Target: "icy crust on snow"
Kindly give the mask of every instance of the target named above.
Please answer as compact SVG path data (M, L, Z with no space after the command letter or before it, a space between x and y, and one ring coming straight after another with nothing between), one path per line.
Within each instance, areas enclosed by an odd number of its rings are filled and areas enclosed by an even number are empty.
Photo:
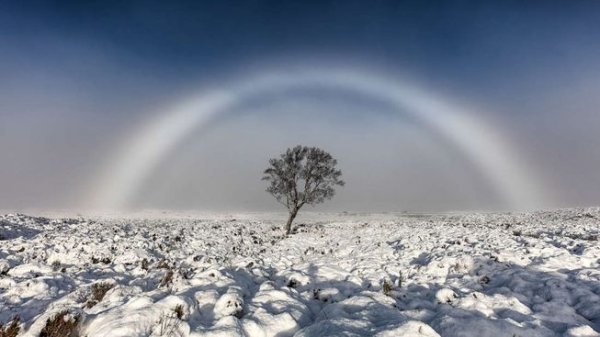
M282 238L281 219L262 215L215 216L206 218L172 217L143 219L110 217L51 219L14 214L0 216L0 325L18 314L21 320L21 336L38 336L49 318L64 310L80 317L79 335L91 337L146 336L397 336L522 336L599 336L600 326L600 209L572 209L559 211L522 214L456 214L452 215L364 214L309 214L300 219L296 234ZM105 284L109 291L94 301L94 285Z

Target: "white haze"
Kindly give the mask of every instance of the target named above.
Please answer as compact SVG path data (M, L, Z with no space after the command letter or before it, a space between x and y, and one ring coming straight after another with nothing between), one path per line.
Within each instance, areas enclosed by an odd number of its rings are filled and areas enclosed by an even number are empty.
M338 158L347 184L331 202L317 209L334 210L431 210L502 209L502 205L488 183L457 151L422 126L373 102L345 102L339 97L312 98L306 96L245 107L212 124L212 130L195 133L154 172L134 204L141 208L275 210L280 208L265 192L260 177L268 158L295 144L317 145L329 151ZM159 106L169 106L186 92L195 92L211 83L207 80L186 83L152 80L130 73L113 87L105 83L95 93L81 87L89 78L64 78L44 68L36 68L36 72L10 68L5 64L3 69L13 81L0 83L0 208L11 210L59 208L77 210L93 207L83 201L93 187L93 180L123 143L143 122L160 114ZM600 103L594 89L599 85L594 81L581 81L549 92L523 94L514 100L498 101L462 89L444 90L460 101L477 103L488 114L481 117L498 122L495 126L511 143L552 197L542 207L580 206L595 205L600 202L600 179L596 169L600 166L600 122L596 108ZM98 68L86 69L90 76L106 70L115 78L124 68L119 64L99 62ZM433 92L442 90L434 84L427 86Z

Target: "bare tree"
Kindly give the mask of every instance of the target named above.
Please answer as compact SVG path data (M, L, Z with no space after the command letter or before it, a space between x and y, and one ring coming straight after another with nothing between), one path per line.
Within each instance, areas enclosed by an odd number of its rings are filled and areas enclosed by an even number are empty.
M269 166L264 172L263 179L271 183L266 191L273 195L277 201L285 206L289 212L289 217L285 227L286 235L290 233L292 223L300 209L306 204L315 205L332 198L335 193L335 185L343 186L344 182L341 178L342 172L336 168L337 162L330 154L319 148L302 146L299 145L293 148L289 148L278 158L269 159Z

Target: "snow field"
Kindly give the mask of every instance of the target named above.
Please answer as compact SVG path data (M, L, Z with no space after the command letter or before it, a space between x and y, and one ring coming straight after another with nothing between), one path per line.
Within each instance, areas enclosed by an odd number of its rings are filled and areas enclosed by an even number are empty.
M202 217L174 216L140 218L98 217L70 219L51 219L12 214L0 217L0 324L20 316L22 336L38 336L48 320L64 310L80 318L79 336L280 336L452 336L600 336L600 209L571 209L558 211L517 214L472 214L432 215L384 214L307 214L298 219L297 233L282 238L282 217L265 214L214 215Z

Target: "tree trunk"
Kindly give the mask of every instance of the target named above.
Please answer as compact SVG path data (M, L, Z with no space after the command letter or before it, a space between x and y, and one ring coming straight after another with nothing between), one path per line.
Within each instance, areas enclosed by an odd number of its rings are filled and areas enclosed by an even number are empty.
M290 211L288 220L286 224L285 231L286 229L286 235L289 235L291 231L291 227L292 223L295 218L297 214L298 210L294 210Z

